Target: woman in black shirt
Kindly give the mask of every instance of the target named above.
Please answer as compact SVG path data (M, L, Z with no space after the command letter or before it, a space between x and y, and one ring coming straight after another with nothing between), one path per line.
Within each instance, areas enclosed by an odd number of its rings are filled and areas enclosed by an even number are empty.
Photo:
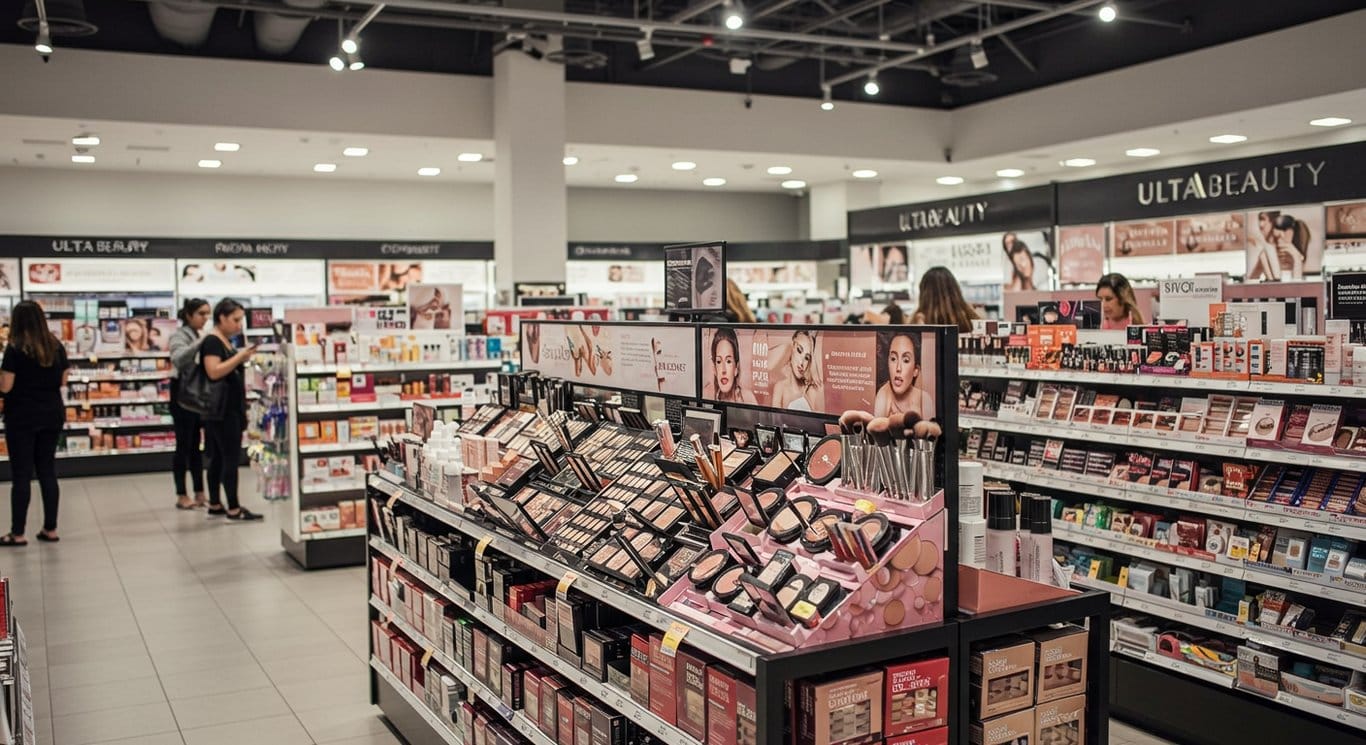
M37 474L44 507L43 529L36 536L41 541L56 542L59 489L55 466L55 454L65 421L65 409L61 389L65 385L69 366L65 349L48 328L44 311L34 301L21 301L13 308L9 341L0 364L0 393L5 394L5 436L11 467L12 528L9 534L0 537L0 546L22 546L28 543L25 537L27 515L31 497L31 480Z
M244 378L241 366L255 353L255 345L249 345L240 350L234 350L230 338L243 332L245 312L241 304L226 297L215 305L213 330L200 345L201 364L208 378L224 386L221 416L203 416L205 433L211 444L209 450L208 479L210 487L208 515L213 516L224 515L230 520L262 520L262 516L240 507L238 497L238 473L241 456L241 442L246 423ZM217 486L221 486L227 505L226 510L221 502Z

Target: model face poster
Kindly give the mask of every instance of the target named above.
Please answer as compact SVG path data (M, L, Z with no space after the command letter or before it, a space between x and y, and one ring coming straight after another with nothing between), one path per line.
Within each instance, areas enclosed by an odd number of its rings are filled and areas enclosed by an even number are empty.
M1130 257L1172 255L1176 253L1176 225L1174 220L1160 220L1116 223L1112 226L1110 252L1111 258L1126 258Z
M707 244L707 245L673 247L665 248L665 305L668 310L718 311L724 311L724 277L722 244Z
M1000 244L1007 260L1004 279L1004 291L1033 291L1053 288L1053 255L1048 233L1043 231L1017 232L1012 230L1000 236Z
M426 284L418 283L407 286L407 293L409 320L409 328L415 330L429 329L446 330L463 326L462 286L457 284Z
M1322 269L1324 228L1324 210L1319 205L1265 209L1248 213L1247 281L1263 280L1280 281L1301 279L1307 275L1319 273Z
M1059 228L1058 235L1059 276L1062 283L1089 283L1095 281L1104 274L1104 260L1106 232L1104 225L1091 225Z
M1238 212L1190 216L1176 219L1178 253L1182 254L1244 250L1246 242L1246 214Z
M934 337L910 329L891 331L825 331L806 329L735 329L726 326L703 329L703 399L837 415L848 409L872 410L878 417L900 412L916 412L922 418L934 418Z
M697 355L694 327L662 324L600 325L585 323L542 323L531 320L522 320L522 368L583 384L657 392L671 395L695 398L697 394L695 363Z

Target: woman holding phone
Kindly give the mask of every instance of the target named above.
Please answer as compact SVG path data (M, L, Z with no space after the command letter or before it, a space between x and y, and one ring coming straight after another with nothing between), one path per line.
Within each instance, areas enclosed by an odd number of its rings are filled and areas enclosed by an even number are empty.
M223 386L221 414L203 416L206 436L211 442L208 469L210 487L221 487L227 507L222 504L218 488L210 489L208 512L209 516L223 516L232 521L252 521L264 518L240 506L238 495L238 474L241 455L241 443L246 424L245 387L242 367L255 352L255 345L246 345L240 350L233 347L232 338L243 332L245 311L241 303L226 297L214 306L212 331L200 345L201 364L207 377Z

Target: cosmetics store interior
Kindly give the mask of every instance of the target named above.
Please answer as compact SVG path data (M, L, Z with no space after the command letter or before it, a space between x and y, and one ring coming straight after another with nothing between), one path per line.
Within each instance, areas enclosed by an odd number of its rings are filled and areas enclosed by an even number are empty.
M1154 0L1015 2L716 0L435 2L26 0L0 8L0 413L0 494L13 517L0 542L0 742L24 745L394 745L1204 745L1366 741L1366 175L1366 10L1349 0L1284 3ZM178 351L212 338L243 352L223 384ZM61 386L42 374L44 326L66 354ZM27 416L45 396L64 414L54 435ZM219 394L246 411L233 431Z

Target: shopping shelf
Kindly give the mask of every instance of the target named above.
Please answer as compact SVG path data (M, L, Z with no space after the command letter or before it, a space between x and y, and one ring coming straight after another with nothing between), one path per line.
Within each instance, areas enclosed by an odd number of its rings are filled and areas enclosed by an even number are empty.
M1366 399L1366 386L1356 386L1225 379L1172 375L1104 373L1069 370L1033 370L1002 367L988 367L966 366L959 364L959 378L993 378L1013 380L1038 380L1052 382L1101 384L1156 388L1189 389L1220 393L1251 393L1283 396L1298 395Z

